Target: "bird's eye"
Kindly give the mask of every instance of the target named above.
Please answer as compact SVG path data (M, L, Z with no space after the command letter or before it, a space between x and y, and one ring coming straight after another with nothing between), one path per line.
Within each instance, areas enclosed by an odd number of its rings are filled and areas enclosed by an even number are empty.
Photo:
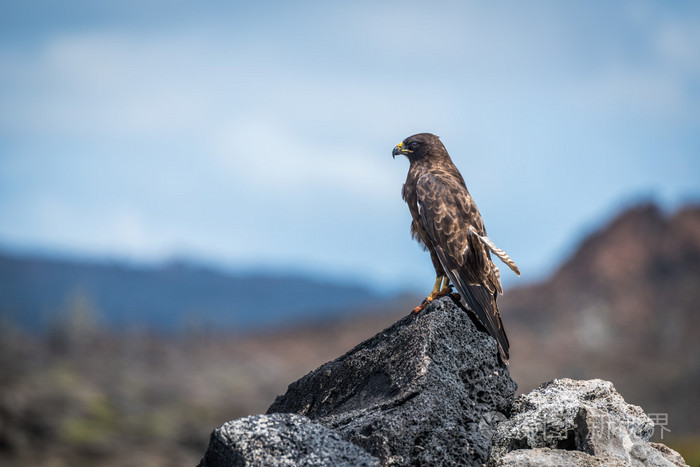
M419 145L419 143L415 142L411 142L409 145L410 148L413 149L417 148Z

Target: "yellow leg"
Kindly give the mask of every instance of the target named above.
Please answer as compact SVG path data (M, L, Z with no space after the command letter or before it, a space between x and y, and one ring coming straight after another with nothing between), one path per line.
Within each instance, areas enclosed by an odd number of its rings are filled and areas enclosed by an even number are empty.
M444 281L440 290L439 293L440 296L448 294L452 292L452 288L450 284L449 279L447 276L442 276L444 277Z
M427 297L428 301L430 301L440 294L442 284L443 280L447 277L443 276L437 276L434 286L429 296Z
M451 292L451 288L449 284L449 279L445 275L437 276L434 286L430 294L426 298L420 306L416 307L413 311L416 313L420 312L423 308L433 300L438 297L447 294Z

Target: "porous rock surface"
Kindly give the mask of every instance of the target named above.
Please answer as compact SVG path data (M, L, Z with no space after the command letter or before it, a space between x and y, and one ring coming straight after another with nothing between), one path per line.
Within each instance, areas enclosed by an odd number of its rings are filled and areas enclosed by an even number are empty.
M665 446L647 441L653 432L653 423L638 406L628 405L609 382L600 380L578 381L566 379L554 380L514 400L515 384L499 358L495 340L475 325L469 314L447 296L434 301L419 314L412 313L337 359L327 363L290 385L286 394L277 397L266 415L253 416L226 423L212 433L211 443L199 467L326 465L330 466L399 465L584 466L684 466L682 456Z
M226 423L212 432L209 448L198 467L221 467L244 466L260 467L273 466L339 466L343 467L366 466L379 466L378 460L357 446L342 439L339 434L311 421L306 417L293 414L253 415Z
M510 418L500 423L494 436L490 464L496 466L549 466L572 465L594 466L603 465L636 466L686 466L681 456L666 446L648 442L654 428L653 422L640 407L627 404L610 382L601 380L578 381L569 379L556 379L515 400Z
M362 343L336 360L329 362L290 385L286 394L277 397L267 413L290 412L304 415L338 432L347 440L363 448L381 460L383 465L480 465L488 462L491 440L497 422L506 418L513 400L516 387L506 367L499 361L496 343L488 334L477 329L468 314L448 296L434 301L418 314L410 314L382 332Z

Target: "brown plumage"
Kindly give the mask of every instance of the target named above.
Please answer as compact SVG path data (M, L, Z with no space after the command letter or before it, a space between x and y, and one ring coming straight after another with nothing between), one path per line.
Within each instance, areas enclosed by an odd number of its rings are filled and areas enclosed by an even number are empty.
M497 296L502 293L499 271L491 259L491 253L495 254L519 276L519 271L512 259L489 240L479 211L471 196L461 175L438 137L427 132L408 137L393 149L392 155L404 154L409 160L410 166L402 195L408 205L412 217L411 234L430 254L438 278L428 300L450 292L450 283L459 293L462 304L473 311L492 337L496 339L503 360L507 363L509 356L509 343L502 323L497 305ZM445 275L450 282L444 282Z

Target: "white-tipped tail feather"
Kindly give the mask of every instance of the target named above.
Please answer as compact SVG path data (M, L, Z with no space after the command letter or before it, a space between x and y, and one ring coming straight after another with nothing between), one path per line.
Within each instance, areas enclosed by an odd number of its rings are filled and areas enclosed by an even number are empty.
M469 229L471 233L481 240L483 244L503 262L515 273L519 276L520 272L517 266L514 261L510 258L506 252L496 246L488 237L479 235L474 227L470 225Z

